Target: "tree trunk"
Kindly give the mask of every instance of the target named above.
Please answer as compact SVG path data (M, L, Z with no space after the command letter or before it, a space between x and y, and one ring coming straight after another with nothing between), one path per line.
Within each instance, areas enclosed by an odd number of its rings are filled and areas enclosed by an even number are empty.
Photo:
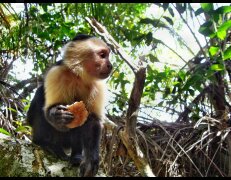
M79 167L71 167L67 161L62 161L58 159L52 155L45 152L39 147L27 141L16 139L11 138L7 136L0 135L0 176L3 177L46 177L44 176L53 177L75 177L79 176ZM100 175L99 174L96 176L103 176L102 174Z

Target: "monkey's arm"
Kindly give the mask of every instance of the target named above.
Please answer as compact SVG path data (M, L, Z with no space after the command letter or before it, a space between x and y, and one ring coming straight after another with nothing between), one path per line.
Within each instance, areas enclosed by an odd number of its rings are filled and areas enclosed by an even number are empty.
M70 129L65 126L70 123L74 118L74 115L70 112L66 110L68 109L64 105L68 104L69 97L68 96L68 92L66 92L67 86L67 77L66 68L62 66L54 66L48 73L46 76L45 81L45 105L44 109L46 120L54 127L58 130L61 131L68 131L66 130Z

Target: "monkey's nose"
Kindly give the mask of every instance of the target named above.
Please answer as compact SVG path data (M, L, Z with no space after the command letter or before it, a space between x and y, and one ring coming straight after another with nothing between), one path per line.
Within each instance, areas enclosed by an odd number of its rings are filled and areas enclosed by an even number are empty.
M112 68L112 65L113 64L109 63L108 62L107 67L111 72Z

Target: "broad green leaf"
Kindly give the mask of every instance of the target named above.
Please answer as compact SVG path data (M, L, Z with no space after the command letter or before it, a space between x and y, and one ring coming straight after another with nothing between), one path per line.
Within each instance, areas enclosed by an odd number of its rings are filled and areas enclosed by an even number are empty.
M214 3L201 3L201 4L202 9L206 12L209 12L213 10L214 9L213 4Z
M231 20L229 20L225 22L218 28L217 32L218 30L218 32L221 31L227 31L230 27L231 29Z
M219 64L213 64L210 68L211 70L216 71L220 71L224 70L224 69L223 65Z
M209 52L211 55L212 56L217 55L215 54L219 51L219 47L212 46L209 48Z
M173 86L180 84L180 82L178 81L173 81L172 85L173 83Z
M224 40L227 34L227 30L231 28L231 20L227 20L229 21L224 22L218 29L216 33L217 37L222 40Z
M225 50L224 53L224 60L230 59L231 57L231 46Z
M179 73L178 73L180 78L182 79L180 80L185 80L185 77L186 75L184 71L179 71Z
M183 90L189 90L187 89L191 86L192 87L198 85L196 86L200 86L201 82L203 79L202 75L200 74L193 74L187 81L182 89Z
M206 36L210 36L214 33L211 29L212 23L213 22L209 21L207 22L206 22L200 26L199 31L200 33Z
M0 128L0 133L10 136L11 136L11 133L10 133L4 129L2 128Z
M226 13L231 12L231 6L223 6L221 7L220 7L217 9L216 10L217 13L222 14Z
M216 33L218 38L222 40L224 40L226 36L226 31L219 31Z
M219 13L215 12L214 11L212 15L211 13L211 17L218 25L220 21L221 23L222 21L222 17Z

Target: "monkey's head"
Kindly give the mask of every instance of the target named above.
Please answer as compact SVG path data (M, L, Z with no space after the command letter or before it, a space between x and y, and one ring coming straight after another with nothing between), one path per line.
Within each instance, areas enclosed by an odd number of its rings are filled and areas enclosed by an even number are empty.
M107 78L110 74L112 70L112 66L109 60L110 49L109 48L103 41L95 37L86 35L78 35L71 41L66 45L64 53L64 62L75 74L88 81L90 80L103 79Z

